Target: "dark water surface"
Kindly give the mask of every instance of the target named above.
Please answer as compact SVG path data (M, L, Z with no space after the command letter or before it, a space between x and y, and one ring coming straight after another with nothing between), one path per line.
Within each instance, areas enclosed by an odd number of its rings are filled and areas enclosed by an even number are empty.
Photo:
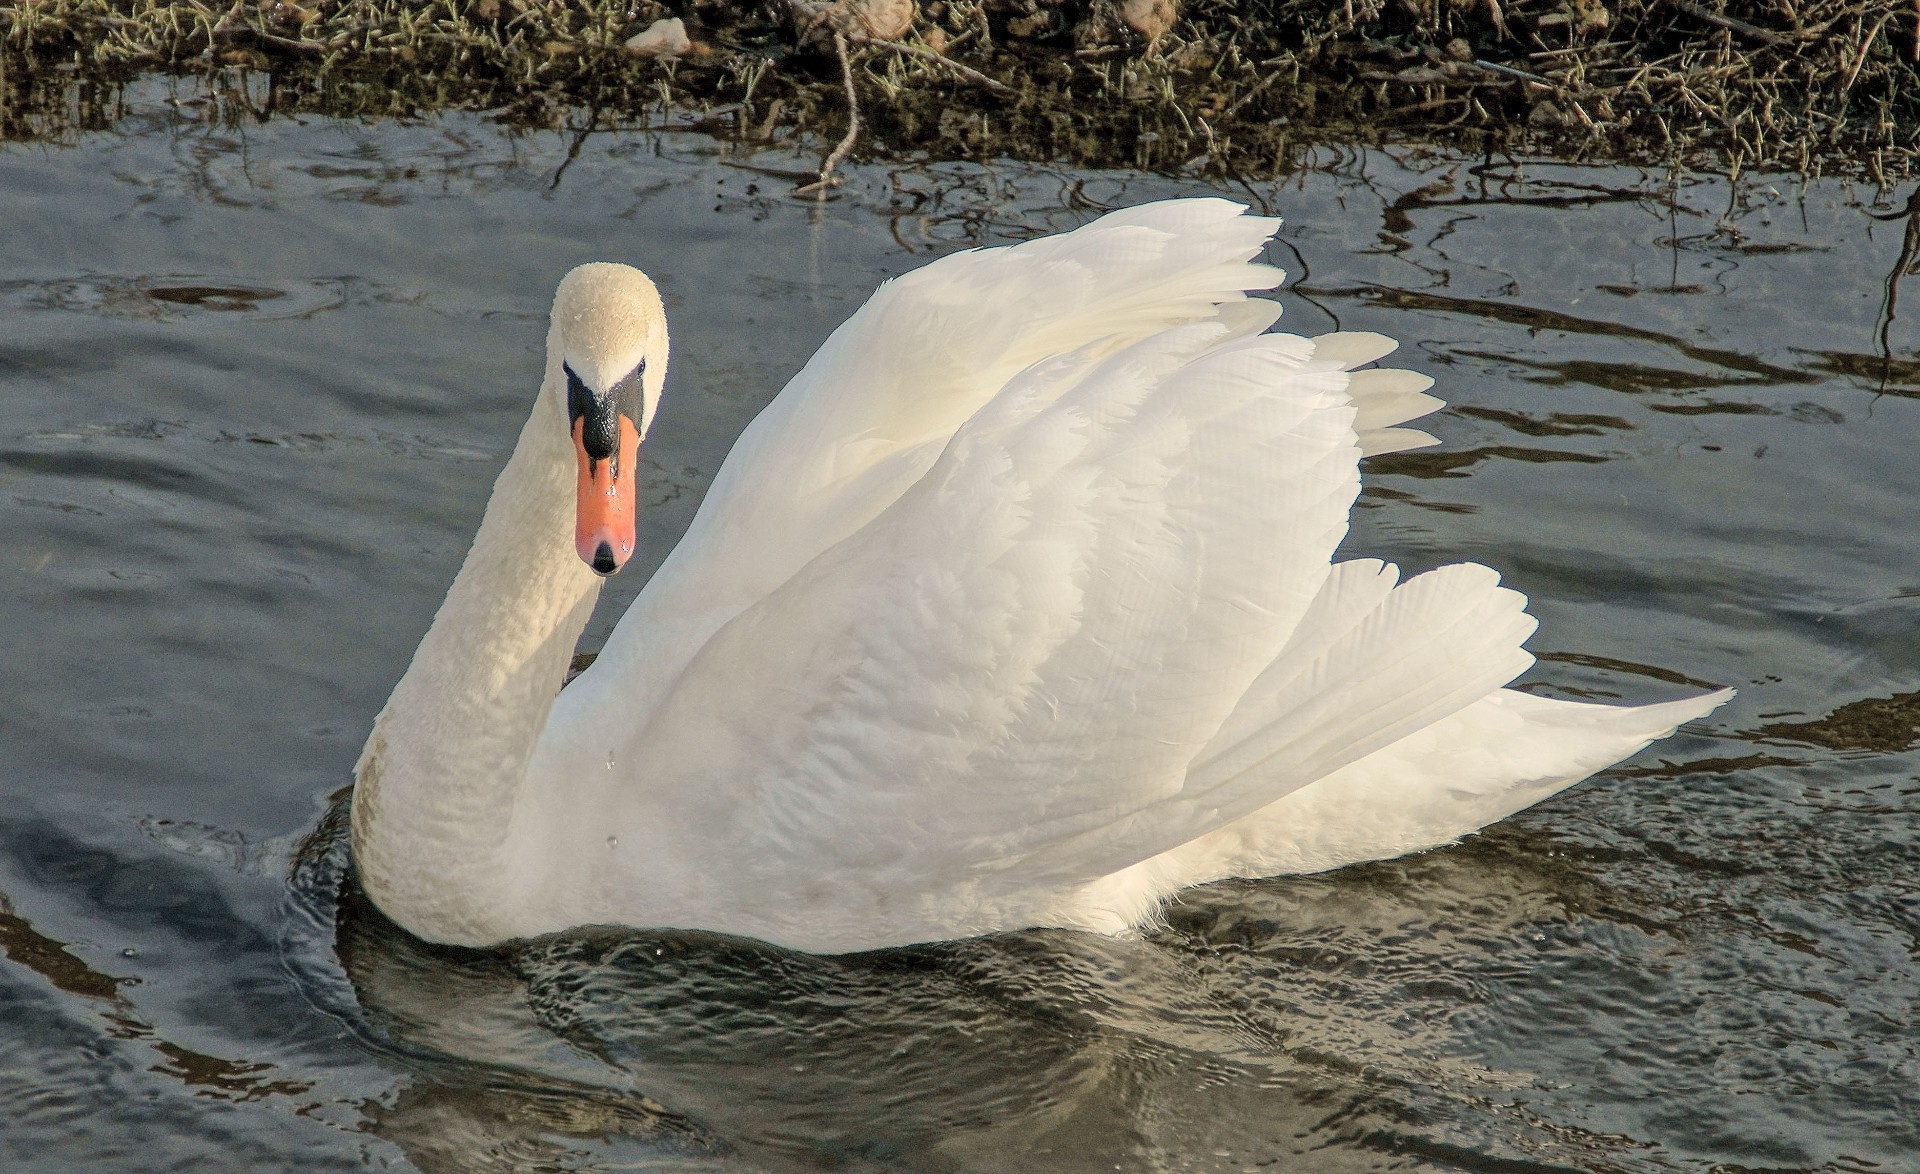
M1920 542L1914 313L1880 327L1907 225L1870 191L1427 155L1328 153L1317 170L1253 190L1290 218L1274 258L1297 277L1284 320L1293 330L1377 329L1407 341L1399 361L1440 379L1442 448L1377 461L1348 547L1421 567L1468 557L1499 567L1541 618L1533 686L1556 694L1653 701L1719 683L1743 692L1704 724L1467 844L1400 862L1195 892L1144 942L1049 931L833 960L690 934L577 933L485 955L422 947L348 895L334 797L457 565L538 382L547 300L565 268L595 258L635 261L662 281L676 333L673 381L650 447L645 546L588 633L594 645L683 526L735 432L877 281L952 248L1070 227L1104 206L1213 190L1206 182L963 163L865 169L824 209L786 197L805 155L737 153L685 132L592 134L569 166L567 136L515 137L473 116L409 125L279 121L238 131L209 125L148 86L117 133L0 150L0 769L0 1168L30 1170L405 1168L434 1171L660 1169L1915 1171L1920 1160Z

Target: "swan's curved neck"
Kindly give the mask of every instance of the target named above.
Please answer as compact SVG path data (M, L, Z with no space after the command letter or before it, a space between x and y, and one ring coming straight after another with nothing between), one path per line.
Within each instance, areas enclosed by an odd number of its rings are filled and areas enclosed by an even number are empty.
M498 940L517 888L509 835L530 759L601 583L574 551L575 463L560 396L548 385L498 479L476 539L434 622L378 719L356 770L352 841L361 882L383 910L415 932L443 942L477 944Z

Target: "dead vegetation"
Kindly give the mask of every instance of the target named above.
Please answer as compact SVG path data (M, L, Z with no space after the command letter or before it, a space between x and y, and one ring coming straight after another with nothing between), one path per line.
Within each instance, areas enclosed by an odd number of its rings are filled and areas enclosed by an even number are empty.
M1887 183L1913 173L1920 142L1920 0L1185 0L678 0L0 0L0 136L40 138L111 123L119 87L142 70L201 76L237 118L303 111L350 116L411 116L449 107L492 110L520 126L670 117L748 141L809 132L825 144L847 140L851 99L861 112L862 150L947 157L1012 156L1094 165L1266 175L1303 147L1330 141L1413 139L1472 147L1856 174Z

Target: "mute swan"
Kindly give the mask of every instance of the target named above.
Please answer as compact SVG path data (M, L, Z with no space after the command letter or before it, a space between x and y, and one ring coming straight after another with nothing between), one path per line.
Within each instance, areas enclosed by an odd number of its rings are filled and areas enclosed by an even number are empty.
M632 553L638 455L664 389L669 333L655 286L625 265L583 264L557 287L543 385L457 579L375 726L357 766L351 837L362 884L381 909L420 938L474 946L594 923L717 930L820 953L853 951L1038 925L1126 933L1178 889L1221 878L1319 870L1449 843L1584 778L1722 704L1729 691L1637 708L1560 702L1502 688L1528 665L1525 600L1485 567L1460 563L1406 580L1376 559L1331 563L1358 488L1358 458L1436 442L1400 424L1440 407L1421 374L1361 368L1396 345L1378 334L1268 334L1280 307L1245 295L1277 286L1280 272L1252 261L1278 224L1221 199L1182 199L1119 211L1062 236L948 256L880 287L746 430L715 478L694 522L579 680L559 688L602 581Z

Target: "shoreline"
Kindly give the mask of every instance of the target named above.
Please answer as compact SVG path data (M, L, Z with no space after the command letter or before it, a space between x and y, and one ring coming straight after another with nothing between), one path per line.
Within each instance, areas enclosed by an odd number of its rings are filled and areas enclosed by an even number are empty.
M1920 8L1859 0L1493 0L1461 7L1452 0L1328 3L1285 0L920 0L705 2L507 0L12 0L0 7L0 140L35 140L111 125L116 90L145 72L203 78L211 96L228 96L238 71L243 116L306 113L352 117L420 117L442 109L487 110L512 126L551 127L669 110L730 138L765 141L794 133L847 142L850 91L860 118L850 148L865 157L1004 157L1158 171L1200 168L1231 177L1272 174L1302 150L1331 143L1425 142L1465 150L1862 178L1887 185L1920 171Z

